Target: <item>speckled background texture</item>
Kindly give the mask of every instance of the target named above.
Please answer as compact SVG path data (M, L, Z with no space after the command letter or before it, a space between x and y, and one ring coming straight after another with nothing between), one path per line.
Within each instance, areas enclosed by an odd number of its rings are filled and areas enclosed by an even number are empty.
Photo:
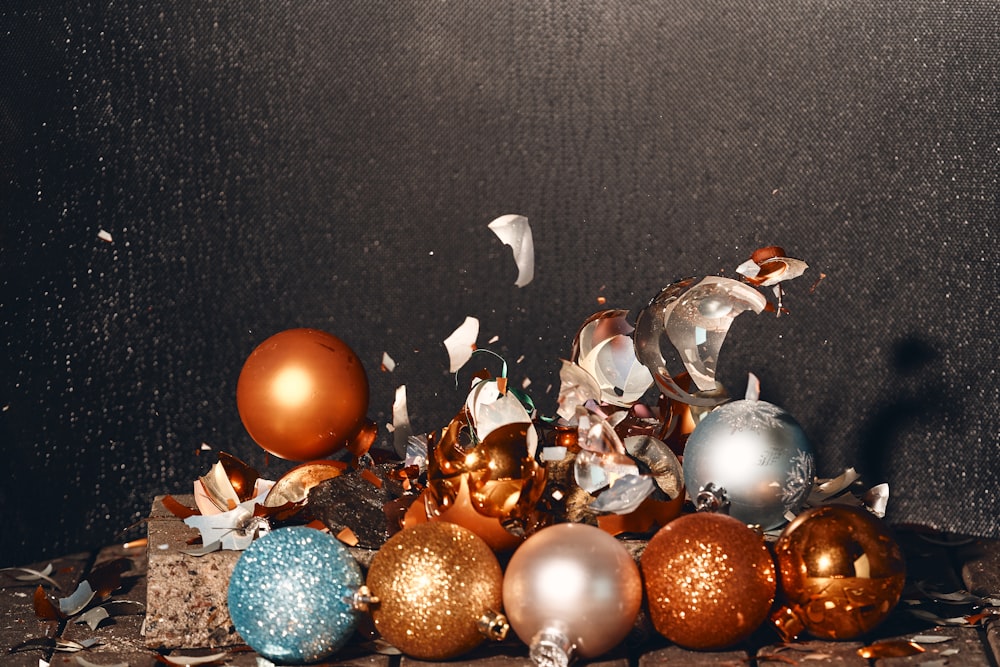
M264 455L241 429L234 391L242 362L259 341L284 328L312 325L351 343L370 371L372 420L388 422L395 388L405 383L416 431L443 427L461 404L442 341L470 314L481 319L480 344L503 355L544 413L555 414L559 364L580 322L602 306L637 309L676 278L732 271L758 245L780 244L813 267L788 289L789 318L743 315L731 330L719 367L722 380L739 394L750 370L762 379L762 396L795 414L818 449L822 475L856 465L870 482L890 482L889 520L1000 538L996 308L1000 91L1000 15L992 1L845 2L653 1L614 2L20 2L0 7L0 318L3 370L0 376L0 567L107 544L146 513L155 494L186 492L214 460L200 445L227 450L273 477L289 467ZM517 289L514 261L485 225L505 212L529 216L536 248L536 278ZM399 364L391 375L378 370L383 351Z

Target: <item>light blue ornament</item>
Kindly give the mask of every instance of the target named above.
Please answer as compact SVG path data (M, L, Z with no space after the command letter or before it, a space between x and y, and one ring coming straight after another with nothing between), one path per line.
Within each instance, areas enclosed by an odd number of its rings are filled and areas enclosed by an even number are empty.
M324 659L338 651L351 637L357 625L360 612L354 607L354 597L363 583L362 571L347 549L332 536L314 529L302 527L288 527L275 530L254 541L241 555L235 566L229 582L228 595L229 612L235 628L246 643L259 654L275 662L289 664L302 664Z

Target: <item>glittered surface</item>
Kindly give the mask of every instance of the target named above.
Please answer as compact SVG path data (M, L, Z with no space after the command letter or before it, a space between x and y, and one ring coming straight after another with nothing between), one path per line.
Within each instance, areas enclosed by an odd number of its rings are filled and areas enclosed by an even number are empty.
M166 3L144 0L106 2L5 2L0 12L0 231L0 431L3 435L0 507L11 508L0 525L0 567L106 544L145 514L153 495L185 491L206 466L195 454L202 442L232 452L273 479L283 470L245 435L234 403L238 371L251 350L272 333L297 325L327 329L352 346L370 373L372 420L387 424L396 387L406 383L415 432L443 427L460 401L441 341L469 314L481 320L480 341L509 359L512 384L527 378L540 411L555 413L559 366L582 319L602 308L636 309L677 278L731 270L755 248L777 242L812 267L789 287L789 317L742 316L729 332L718 372L727 387L742 386L747 369L761 376L764 397L794 413L817 448L818 471L827 477L856 464L870 482L890 481L889 519L1000 537L998 378L989 354L996 346L998 115L1000 111L1000 14L991 0L916 0L904 3L638 0L595 8L591 3L373 3L360 1ZM485 225L506 212L529 216L536 253L534 280L519 289L509 251ZM392 374L377 371L385 351L398 363ZM828 276L811 295L805 293L820 271Z
M406 654L417 658L437 660L455 657L473 649L485 639L476 624L483 615L502 611L502 572L495 556L485 542L470 531L454 524L438 522L421 524L397 533L376 553L367 575L366 585L380 601L372 607L372 615L377 629L385 639Z
M358 624L359 614L351 605L351 598L362 584L361 570L345 548L330 535L305 527L289 527L275 530L251 544L242 554L233 569L228 592L230 614L237 631L254 650L273 661L294 664L312 662L331 656L349 640Z
M762 538L736 519L724 515L701 513L682 516L661 529L652 539L640 558L651 619L656 630L673 642L686 648L715 650L729 647L748 638L766 618L775 596L777 578L774 564Z

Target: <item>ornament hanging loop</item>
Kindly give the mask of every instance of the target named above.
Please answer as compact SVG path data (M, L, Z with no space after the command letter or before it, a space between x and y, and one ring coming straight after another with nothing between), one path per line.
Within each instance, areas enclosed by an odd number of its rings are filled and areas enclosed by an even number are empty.
M716 513L721 512L729 505L729 501L726 489L713 483L709 483L701 488L694 500L696 511L701 512L711 512Z
M482 615L477 622L477 628L484 636L493 641L503 641L506 637L509 631L510 627L507 617L503 614L490 610Z

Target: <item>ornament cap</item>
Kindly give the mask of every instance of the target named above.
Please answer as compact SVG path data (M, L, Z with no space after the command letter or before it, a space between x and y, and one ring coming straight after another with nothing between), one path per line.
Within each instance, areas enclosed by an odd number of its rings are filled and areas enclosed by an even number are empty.
M532 661L537 667L568 667L574 656L575 646L570 640L565 631L557 626L549 625L541 629L531 640L529 654Z
M356 611L365 612L369 611L370 605L378 604L380 601L378 596L372 594L370 589L366 585L362 585L352 595L349 600L351 605Z
M477 628L484 636L493 641L503 641L506 637L509 631L510 627L507 617L502 613L496 612L489 610L480 617L477 622Z
M701 488L694 500L695 509L699 512L711 512L715 513L720 512L728 506L730 502L725 488L710 482Z

